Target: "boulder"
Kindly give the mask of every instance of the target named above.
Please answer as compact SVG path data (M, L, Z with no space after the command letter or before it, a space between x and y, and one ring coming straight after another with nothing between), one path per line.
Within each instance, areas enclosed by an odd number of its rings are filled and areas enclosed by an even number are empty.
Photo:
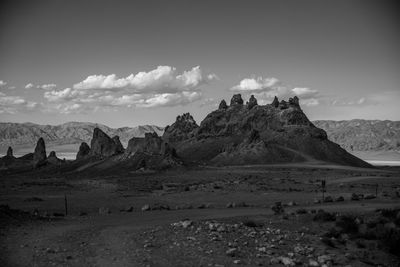
M47 158L46 153L45 143L43 138L39 138L39 139L35 148L33 156L33 162L36 168L43 164L45 162Z
M218 107L219 110L224 110L228 108L228 107L225 100L222 100L219 105L219 109Z
M121 150L120 141L119 144L117 143L99 128L95 128L93 133L93 137L91 141L91 146L90 155L93 156L107 157L122 153ZM119 137L118 140L119 142Z
M243 105L243 100L241 96L241 94L237 94L233 95L233 96L231 100L230 105L231 106Z
M90 148L89 146L86 142L82 142L79 148L79 150L76 156L76 159L79 160L84 158L88 156L89 156L90 152Z
M258 105L257 100L254 96L255 95L251 95L251 96L247 104L247 108L250 109L251 109L255 106Z

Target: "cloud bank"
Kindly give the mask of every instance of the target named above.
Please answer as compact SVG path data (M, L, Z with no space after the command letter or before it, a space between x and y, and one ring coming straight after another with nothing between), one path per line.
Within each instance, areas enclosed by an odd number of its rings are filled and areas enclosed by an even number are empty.
M149 72L139 72L120 79L116 74L104 75L90 75L82 81L74 84L71 88L67 88L60 90L49 90L44 93L44 98L62 113L70 113L92 110L97 110L101 108L122 107L133 108L131 107L144 108L167 107L189 104L202 98L201 86L218 79L214 73L204 74L199 65L191 69L178 74L176 68L169 66L159 66Z

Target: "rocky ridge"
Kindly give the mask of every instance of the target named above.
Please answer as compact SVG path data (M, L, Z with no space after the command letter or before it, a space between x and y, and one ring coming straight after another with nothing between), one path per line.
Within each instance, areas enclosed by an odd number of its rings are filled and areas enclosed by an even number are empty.
M271 105L258 105L254 96L245 104L239 93L232 97L230 106L225 106L226 101L221 101L220 107L206 116L199 127L192 127L191 131L186 128L181 128L182 122L177 122L166 128L164 135L176 149L179 156L189 162L206 162L225 165L309 161L309 160L330 162L340 164L364 167L371 166L348 153L338 145L328 140L325 131L316 127L308 119L300 107L298 98L294 97L286 101L275 98ZM183 131L185 135L180 134Z

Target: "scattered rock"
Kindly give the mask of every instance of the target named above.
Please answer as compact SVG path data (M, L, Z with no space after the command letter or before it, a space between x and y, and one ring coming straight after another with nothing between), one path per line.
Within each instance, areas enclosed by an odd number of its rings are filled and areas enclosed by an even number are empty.
M151 209L149 204L145 204L141 209L143 211L150 211Z
M230 248L226 251L226 255L233 257L237 256L238 250L237 248Z
M111 212L109 208L104 207L100 207L99 210L99 214L102 215L110 214Z

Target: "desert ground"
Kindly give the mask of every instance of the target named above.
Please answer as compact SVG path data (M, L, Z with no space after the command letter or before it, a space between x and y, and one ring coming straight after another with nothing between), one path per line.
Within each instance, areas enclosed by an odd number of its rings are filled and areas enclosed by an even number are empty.
M150 171L102 171L62 172L43 170L15 173L3 172L0 181L1 227L0 266L241 266L399 266L398 250L399 234L398 230L400 203L398 192L400 185L400 167L383 167L371 169L348 167L311 162L311 163L217 167L203 167L182 168L158 172ZM281 201L284 211L275 213L270 207ZM326 180L325 202L321 203L322 195L321 180ZM67 215L65 215L65 197L67 201ZM353 200L355 193L360 200Z

